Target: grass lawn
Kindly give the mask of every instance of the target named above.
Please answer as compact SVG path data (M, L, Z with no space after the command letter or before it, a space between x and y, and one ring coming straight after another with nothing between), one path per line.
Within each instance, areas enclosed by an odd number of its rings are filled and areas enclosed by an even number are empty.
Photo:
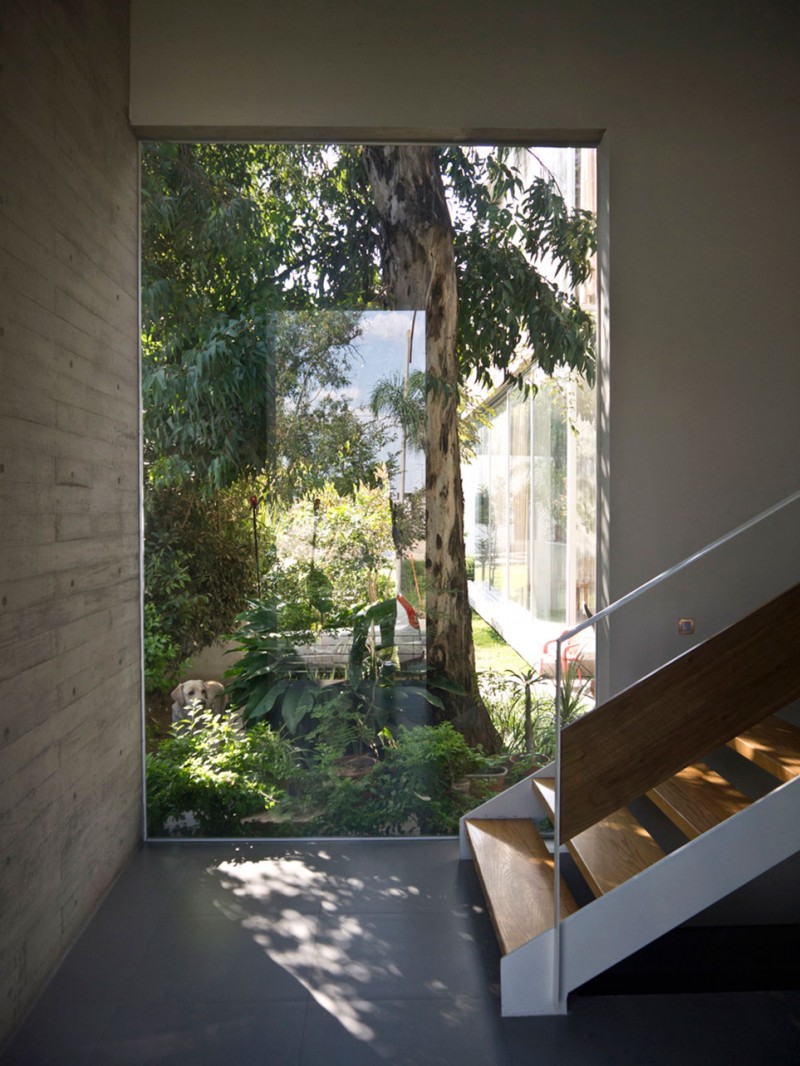
M502 672L508 670L525 672L530 668L528 663L479 615L473 610L472 620L477 672L489 671ZM417 560L413 571L410 559L406 558L403 562L402 577L402 592L416 610L424 615L425 605L426 573L424 560Z
M507 670L525 672L530 668L528 663L512 648L501 637L480 615L473 611L472 616L473 637L475 649L476 669L478 673L488 670L498 672L502 672Z

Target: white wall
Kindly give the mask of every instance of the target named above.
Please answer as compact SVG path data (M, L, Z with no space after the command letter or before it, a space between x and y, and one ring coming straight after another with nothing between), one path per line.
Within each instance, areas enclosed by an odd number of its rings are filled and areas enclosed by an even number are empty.
M800 143L797 4L685 0L659 5L634 0L498 0L494 3L411 0L402 4L308 0L290 5L204 0L133 0L131 120L141 133L158 136L421 138L518 136L523 139L601 138L601 212L606 224L604 256L611 275L604 308L610 315L610 437L604 444L607 595L616 598L797 487L800 444L798 335L800 316L795 258L800 241L796 195ZM714 606L738 596L735 580L722 590L698 573L691 608L704 628ZM636 671L636 646L619 625L612 666L614 688ZM790 577L783 559L774 565L781 581ZM688 613L681 603L670 603L669 612Z

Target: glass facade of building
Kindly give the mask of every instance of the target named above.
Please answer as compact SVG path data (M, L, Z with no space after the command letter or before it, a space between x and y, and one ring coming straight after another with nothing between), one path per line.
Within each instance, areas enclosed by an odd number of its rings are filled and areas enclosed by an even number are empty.
M477 599L492 603L492 622L501 629L504 615L513 629L523 613L534 623L554 623L557 631L584 618L584 604L594 610L595 597L595 418L593 389L570 378L541 380L528 392L515 387L500 394L491 405L491 423L483 428L476 457L464 470L465 510L468 555L474 556L473 590Z
M476 560L471 591L474 607L535 666L544 642L585 617L585 608L596 609L596 442L594 389L568 375L549 379L532 370L526 379L533 387L527 392L516 387L498 390L490 401L491 425L484 427L476 458L463 468L467 554ZM551 177L569 205L596 212L596 152L592 149L564 148L536 148L521 152L518 160L527 177ZM574 294L583 308L594 314L598 302L594 273ZM558 276L557 265L545 259L539 264L545 276ZM519 352L520 363L536 358L533 352Z

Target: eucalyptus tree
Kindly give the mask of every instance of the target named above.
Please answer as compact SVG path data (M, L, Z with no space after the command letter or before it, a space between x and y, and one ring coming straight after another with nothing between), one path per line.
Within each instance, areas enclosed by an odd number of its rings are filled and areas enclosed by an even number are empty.
M429 666L455 683L464 695L450 697L446 713L469 739L493 751L498 739L477 693L464 546L464 513L458 425L459 389L470 375L490 383L493 369L511 376L521 343L527 346L540 366L548 372L567 364L591 380L594 372L594 332L591 320L571 291L589 276L594 242L592 219L584 212L570 212L552 182L540 180L527 187L504 149L492 153L424 146L368 146L362 154L376 216L384 298L390 307L424 309L426 322L427 404L426 488L427 492L426 570ZM548 254L567 283L562 287L542 274L537 264Z

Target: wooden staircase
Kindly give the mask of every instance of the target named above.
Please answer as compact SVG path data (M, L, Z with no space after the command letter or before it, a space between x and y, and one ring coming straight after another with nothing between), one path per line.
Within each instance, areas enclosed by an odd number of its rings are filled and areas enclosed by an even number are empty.
M465 819L465 832L504 959L554 929L554 859L532 818L472 818ZM668 855L629 808L621 807L565 842L567 849L593 897L600 898L645 873ZM750 807L754 801L703 762L690 765L647 792L647 798L671 820L687 840L694 840ZM730 741L730 747L774 776L776 787L800 777L800 728L773 715ZM529 779L536 800L548 818L554 814L555 779L547 776ZM566 926L579 909L572 892L561 877L561 917Z
M800 697L800 585L705 644L667 666L564 730L562 737L561 841L585 884L560 885L560 923L555 926L555 859L535 824L554 816L555 784L552 766L487 802L462 821L462 857L473 858L501 948L501 1002L504 1015L563 1013L569 992L783 860L800 850L800 729L775 713ZM757 655L753 632L769 647L775 623L790 654L776 678L775 662L743 654L735 677L713 685L699 706L697 689L708 679L713 644L730 671L743 641ZM736 778L736 761L759 766L763 794L753 800L723 774ZM652 813L656 808L675 827L671 835L684 843L656 839ZM728 771L707 765L724 746L736 754ZM663 684L677 685L679 693L664 691ZM579 908L575 898L589 900Z

